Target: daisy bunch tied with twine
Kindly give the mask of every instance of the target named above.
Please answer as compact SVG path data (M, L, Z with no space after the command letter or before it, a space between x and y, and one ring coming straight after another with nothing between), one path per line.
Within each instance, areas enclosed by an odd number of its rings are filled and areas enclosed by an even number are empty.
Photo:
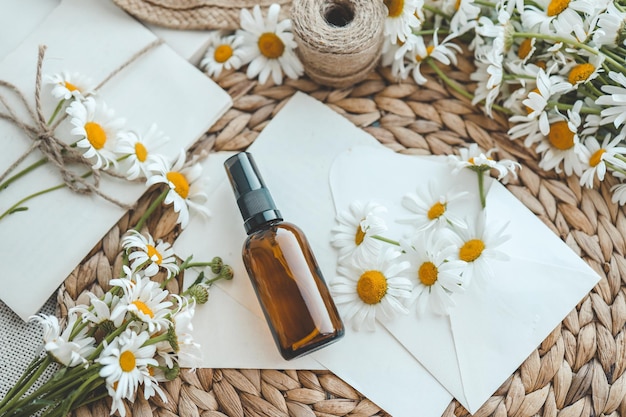
M234 32L214 31L211 35L209 45L200 64L210 77L218 77L223 70L236 70L247 64L246 74L251 80L258 77L259 83L265 83L270 77L276 86L282 84L284 75L292 79L298 79L304 72L303 66L295 52L297 45L291 30L291 19L284 19L279 21L280 5L275 3L268 8L267 16L263 16L259 5L255 5L251 11L242 8L240 18L240 29Z
M37 68L35 96L35 108L31 108L21 91L9 83L0 80L0 86L11 92L20 100L16 103L23 105L32 121L26 121L21 119L1 93L0 101L7 112L0 112L0 116L20 128L32 142L25 152L0 174L0 192L45 164L52 164L58 169L62 183L24 196L0 213L0 221L9 215L28 210L27 202L39 196L64 188L80 194L93 193L114 204L126 209L131 207L99 189L102 174L117 178L124 178L133 181L146 177L148 165L154 161L156 149L168 140L154 124L142 134L124 128L125 120L117 116L114 110L108 107L103 100L94 98L97 90L126 66L161 42L154 42L137 53L95 87L88 77L75 73L64 72L51 75L41 73L46 47L40 47ZM42 95L48 93L58 103L51 116L46 119L41 105ZM62 123L70 124L70 134L75 138L73 142L58 138L55 132ZM21 165L36 150L42 151L42 157L26 166Z
M523 141L526 147L535 149L540 156L539 166L543 169L578 176L581 185L590 188L598 186L609 174L620 181L611 188L614 203L626 204L626 100L626 2L622 0L502 0L496 1L470 0L387 0L388 14L385 24L385 46L382 65L389 66L396 77L405 78L411 74L419 85L428 81L420 71L423 63L429 65L441 80L492 116L494 110L509 117L511 139ZM440 67L455 63L461 45L472 52L476 71L469 77L477 84L472 91L450 79Z
M455 294L466 290L469 285L487 285L494 276L490 264L492 259L509 259L499 248L509 237L505 233L506 226L488 225L485 221L485 213L482 209L475 220L465 217L468 192L456 190L445 190L432 181L426 188L420 186L415 192L405 193L400 203L409 214L394 221L406 225L401 240L393 240L383 235L388 229L384 216L387 212L385 207L375 202L353 201L347 210L337 213L337 224L332 230L331 243L339 252L336 278L330 282L331 292L346 321L352 322L354 329L375 330L375 321L388 322L398 315L414 311L418 318L428 310L440 315L448 315L455 306Z

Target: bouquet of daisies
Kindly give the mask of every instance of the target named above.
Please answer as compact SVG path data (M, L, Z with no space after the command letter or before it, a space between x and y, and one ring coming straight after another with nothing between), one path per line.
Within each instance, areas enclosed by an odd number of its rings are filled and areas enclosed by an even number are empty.
M626 204L626 148L624 141L626 134L626 3L619 0L502 0L494 2L473 0L448 0L440 1L418 0L385 0L389 13L385 23L385 47L383 62L399 78L413 77L419 85L428 81L421 71L426 64L444 81L478 105L490 116L494 110L509 116L511 140L523 140L524 145L535 150L541 157L539 167L578 176L582 186L592 188L605 178L607 171L621 182L612 187L614 203ZM472 94L447 77L441 66L455 63L461 44L473 52L476 70L470 77L477 85Z
M425 69L436 72L438 78L482 108L490 116L494 110L509 117L511 139L517 139L540 154L540 168L579 177L581 186L592 188L605 179L607 173L620 181L612 187L614 202L626 203L626 43L626 2L619 0L383 0L388 12L384 22L384 39L381 63L398 79L413 78L417 84L426 84ZM217 77L223 69L237 69L248 63L247 75L265 82L271 75L275 83L281 84L284 75L295 79L304 73L295 51L289 18L278 22L279 6L274 4L264 19L258 6L251 12L242 10L240 29L231 34L215 32L201 65L209 75ZM467 49L472 52L476 69L471 78L477 85L471 92L447 76L445 66L456 64L458 55Z
M78 192L93 192L113 202L113 198L98 190L98 177L103 174L134 181L144 181L147 186L162 190L121 240L123 265L118 278L109 281L110 289L103 294L88 293L89 303L72 308L64 321L54 316L40 315L31 319L43 327L44 355L34 359L14 386L0 402L0 416L64 416L74 409L108 397L111 403L111 413L126 414L126 401L133 402L138 394L147 399L157 394L167 402L159 383L177 378L180 359L198 357L200 347L193 341L191 323L196 305L207 302L209 287L218 279L231 279L234 271L218 257L208 262L181 261L175 255L170 243L151 237L144 224L160 205L172 206L178 223L184 228L188 222L190 208L208 216L208 209L202 204L209 198L203 190L202 167L194 157L189 163L183 150L173 160L155 150L168 139L153 124L142 134L124 128L124 122L101 100L95 98L96 93L87 78L77 74L62 73L40 78L48 90L58 101L58 105L46 123L52 133L60 122L69 123L76 140L70 147L59 141L50 140L51 151L43 158L21 169L17 163L0 175L0 192L44 164L53 163L59 168L64 181L57 186L45 189L21 199L0 215L0 221L8 215L21 215L27 208L26 203L32 199L65 187L77 187ZM203 270L195 281L182 295L173 294L166 289L167 283L191 267L209 268L213 277L206 277ZM54 375L45 382L43 376L48 368L55 369ZM77 173L76 165L85 169L83 174Z

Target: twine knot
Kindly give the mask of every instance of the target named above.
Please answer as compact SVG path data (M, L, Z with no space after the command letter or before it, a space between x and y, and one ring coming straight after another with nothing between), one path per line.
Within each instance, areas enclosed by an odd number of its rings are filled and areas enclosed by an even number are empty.
M32 144L19 158L0 175L0 183L36 149L41 152L46 160L54 165L59 171L65 186L74 192L82 194L94 193L124 209L129 209L133 207L117 200L99 190L101 171L93 168L91 162L87 159L77 150L55 136L54 131L67 115L60 117L52 126L47 123L42 111L41 100L42 67L46 46L39 46L35 84L35 105L33 110L22 92L13 84L0 80L0 86L12 92L21 102L34 122L34 126L23 120L17 115L4 96L0 94L0 101L6 109L7 113L0 112L0 117L14 124L32 139ZM97 86L96 90L149 50L163 43L159 38L136 53L127 61L110 74ZM86 174L80 175L70 168L71 164L88 168ZM120 177L120 175L110 172L106 174L116 177ZM92 177L92 181L87 181L88 177Z

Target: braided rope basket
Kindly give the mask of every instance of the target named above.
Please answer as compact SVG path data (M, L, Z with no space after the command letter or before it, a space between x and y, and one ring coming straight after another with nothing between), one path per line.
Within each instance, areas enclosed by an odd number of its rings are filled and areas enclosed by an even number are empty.
M518 179L507 185L509 190L592 267L603 278L504 383L474 416L523 417L529 416L557 417L626 416L626 268L625 251L626 221L624 210L610 201L610 179L594 189L582 189L575 177L566 177L538 169L538 156L517 141L511 141L506 134L507 118L497 115L491 120L481 110L441 84L432 73L424 72L430 81L424 86L418 86L410 79L399 83L384 69L377 69L361 82L349 88L329 89L304 78L286 81L284 85L260 85L240 71L224 73L215 80L233 97L234 105L195 146L194 151L244 150L296 91L302 91L320 100L395 151L410 154L450 154L474 141L484 149L498 147L498 157L516 160L523 166ZM200 416L204 417L281 416L389 416L386 412L329 371L296 371L233 369L199 369L194 371L184 370L177 379L162 385L169 400L165 403L155 396L149 403L139 394L134 404L128 404L127 416ZM87 301L86 290L101 294L121 268L120 235L145 209L155 190L149 190L135 209L125 215L90 253L65 282L58 294L59 315L64 316L75 303ZM173 241L179 232L173 211L164 207L147 226L154 237ZM449 77L473 90L468 74L473 70L471 62L462 57L456 68L450 68ZM109 416L110 404L105 400L74 412L74 416ZM444 413L446 417L470 415L458 402L452 401ZM176 281L168 283L168 290L178 292L181 283ZM419 404L415 404L415 415L419 417Z

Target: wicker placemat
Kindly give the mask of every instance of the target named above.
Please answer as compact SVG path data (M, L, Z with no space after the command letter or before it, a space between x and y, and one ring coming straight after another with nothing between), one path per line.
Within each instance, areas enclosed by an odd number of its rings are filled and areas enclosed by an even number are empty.
M176 29L189 30L238 29L240 21L240 12L242 8L250 9L258 4L264 11L273 3L281 4L281 18L287 17L291 0L112 0L118 6L139 20L159 26Z
M233 96L234 106L211 129L194 150L244 150L295 92L302 91L322 101L377 138L381 143L398 152L414 154L451 154L459 147L475 141L485 149L497 146L500 150L498 157L518 160L523 166L519 178L506 187L601 275L602 280L554 330L474 416L491 416L626 416L626 343L624 327L626 320L626 262L624 258L626 227L625 211L611 202L609 190L612 181L608 180L597 189L582 189L575 177L566 178L538 169L538 157L519 142L512 142L506 135L508 121L500 115L491 120L465 99L443 87L432 74L425 73L431 80L424 86L418 86L411 80L397 83L386 70L379 70L354 87L337 90L321 87L308 79L288 80L283 86L262 85L247 79L244 72L224 73L216 81ZM179 378L164 385L169 401L163 404L157 397L150 404L138 396L127 416L316 416L320 417L389 415L329 371L199 369L194 372L184 371ZM59 294L60 315L78 299L82 301L85 291L101 292L120 265L119 248L120 232L125 230L130 218L140 214L149 200L144 197L136 210L126 215L91 252L65 283ZM164 209L148 227L155 238L175 239L178 231L170 211ZM470 62L462 59L457 67L447 74L472 89L468 76L473 71ZM101 402L88 409L77 410L76 416L109 416L108 403ZM454 400L445 411L444 416L465 416L470 414ZM173 282L169 289L176 292L178 283ZM415 404L415 415L419 417L419 404Z

